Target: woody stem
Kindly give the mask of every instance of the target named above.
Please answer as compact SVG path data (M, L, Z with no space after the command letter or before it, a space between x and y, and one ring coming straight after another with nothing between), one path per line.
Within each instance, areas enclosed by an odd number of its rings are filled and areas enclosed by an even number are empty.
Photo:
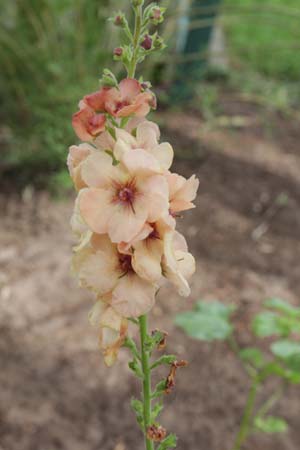
M143 414L144 418L145 440L145 446L146 450L154 450L153 442L147 438L147 430L151 423L151 380L150 357L149 352L146 348L145 344L147 337L147 315L144 315L139 318L140 335L141 353L141 359L143 375Z

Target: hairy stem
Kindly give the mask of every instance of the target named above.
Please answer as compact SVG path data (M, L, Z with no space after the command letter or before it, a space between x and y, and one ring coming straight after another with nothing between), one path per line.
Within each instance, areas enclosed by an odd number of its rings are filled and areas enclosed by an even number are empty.
M135 7L135 24L133 40L133 51L132 58L128 71L128 77L130 78L134 78L137 64L137 59L139 47L139 42L141 34L142 20L142 5Z
M246 440L250 433L250 429L252 418L253 411L257 394L258 382L256 378L252 380L252 383L248 395L246 405L243 416L240 428L235 441L234 446L232 450L240 450L243 444Z
M139 318L140 333L141 353L142 370L144 375L143 382L143 406L145 434L145 446L146 450L152 450L154 449L152 440L147 439L146 435L147 429L151 424L151 372L149 358L149 351L146 350L145 345L146 340L147 336L147 315L144 315Z

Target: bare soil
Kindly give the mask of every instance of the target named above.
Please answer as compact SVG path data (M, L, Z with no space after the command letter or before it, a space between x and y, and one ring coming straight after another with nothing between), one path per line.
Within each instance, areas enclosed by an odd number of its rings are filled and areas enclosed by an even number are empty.
M160 116L168 136L179 150L175 170L186 175L197 173L201 181L196 209L186 214L180 225L198 262L197 273L192 280L193 294L189 300L181 300L170 287L162 290L151 318L153 328L161 327L169 332L168 351L190 360L190 366L179 373L176 391L168 397L161 422L169 431L176 431L179 437L178 450L230 450L240 421L249 381L225 344L205 344L191 340L172 324L175 313L191 308L196 299L217 299L227 302L235 302L239 307L237 318L240 331L239 340L242 345L249 342L248 322L266 297L275 295L299 304L300 285L299 272L300 240L300 123L273 114L262 119L258 108L226 103L229 114L246 118L242 127L207 127L196 114ZM5 195L1 196L0 253L0 286L1 312L0 319L1 391L0 414L0 450L142 450L142 439L129 406L130 396L138 395L139 387L127 369L128 355L124 349L118 363L111 369L106 368L98 351L96 335L87 322L87 315L92 303L90 294L78 288L69 271L72 238L69 229L72 200L52 201L46 193L36 193L27 188L21 196ZM253 435L244 450L298 450L300 446L300 389L294 386L272 412L287 419L290 425L288 434L275 436ZM261 392L260 401L266 397L267 392Z

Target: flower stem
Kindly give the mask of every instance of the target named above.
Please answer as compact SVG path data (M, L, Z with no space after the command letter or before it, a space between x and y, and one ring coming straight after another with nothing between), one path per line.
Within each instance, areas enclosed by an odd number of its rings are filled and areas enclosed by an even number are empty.
M147 438L146 433L147 433L147 429L151 424L151 372L149 358L149 351L146 350L145 345L146 340L147 336L147 315L144 315L139 318L140 333L141 353L142 370L144 375L143 382L143 405L145 436L145 446L146 450L154 450L153 442Z
M135 7L134 11L135 13L135 23L133 39L133 49L132 58L128 71L128 77L130 78L134 78L137 64L137 59L139 47L139 42L141 33L142 21L142 5Z
M249 391L246 405L241 424L240 428L235 441L234 446L232 450L240 450L243 444L246 440L249 435L252 416L253 411L257 394L257 390L259 384L256 378L254 378Z

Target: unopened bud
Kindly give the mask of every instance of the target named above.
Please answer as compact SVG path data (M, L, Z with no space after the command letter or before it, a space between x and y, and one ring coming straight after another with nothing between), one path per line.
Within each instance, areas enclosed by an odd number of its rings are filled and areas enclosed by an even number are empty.
M121 57L123 53L123 49L120 47L116 47L118 48L115 48L113 54L115 55L113 56L120 57Z
M161 442L166 437L167 433L166 429L159 425L160 426L157 426L153 424L147 428L147 438L152 441L157 442Z
M120 13L122 14L119 14L114 17L114 21L113 22L115 26L122 27L125 25L125 18L124 14Z
M163 49L165 46L163 39L162 37L161 39L161 37L157 35L155 40L154 43L154 47L158 50Z
M163 21L163 17L162 10L158 7L154 7L151 12L150 17L151 22L154 24L158 24L162 22Z
M151 39L150 35L146 34L144 37L144 38L140 45L142 45L140 46L146 50L150 50L152 47L152 37Z
M151 88L152 85L151 84L149 81L143 81L141 84L141 86L143 90L147 90Z

